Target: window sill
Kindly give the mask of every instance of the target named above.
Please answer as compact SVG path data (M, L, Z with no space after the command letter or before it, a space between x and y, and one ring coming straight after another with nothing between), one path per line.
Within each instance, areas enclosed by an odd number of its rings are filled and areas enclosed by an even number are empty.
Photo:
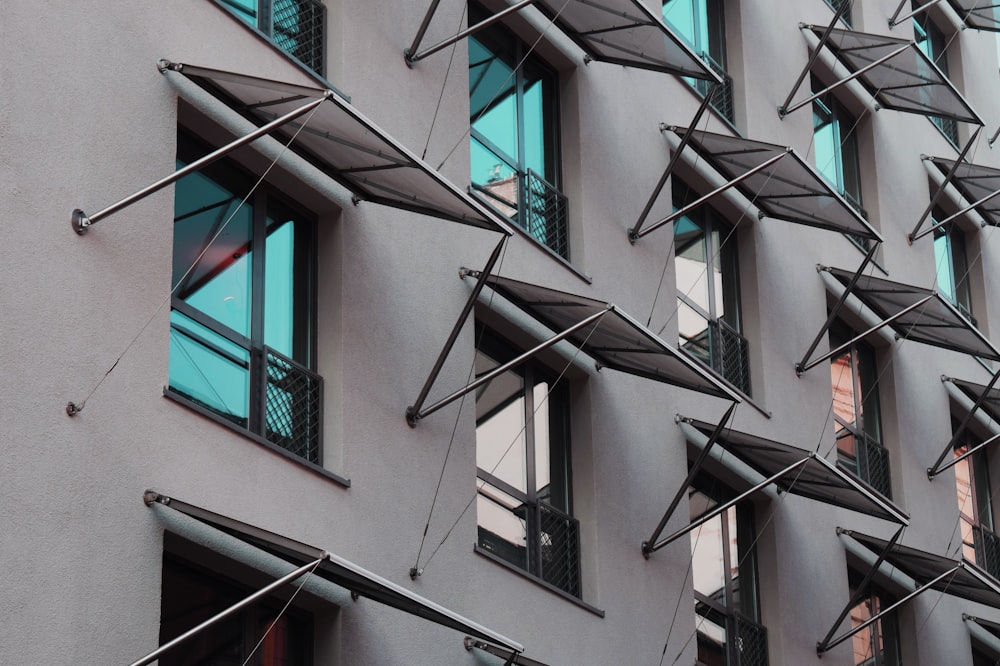
M474 552L480 556L505 568L523 577L531 582L597 616L603 618L605 617L605 611L597 608L566 592L546 582L524 570L519 568L487 551L481 548L477 545L474 546Z
M218 424L226 427L231 430L276 454L340 485L346 488L351 488L351 480L338 475L321 466L299 457L255 434L233 423L222 418L194 402L173 391L169 387L165 387L162 393L165 397L192 410Z

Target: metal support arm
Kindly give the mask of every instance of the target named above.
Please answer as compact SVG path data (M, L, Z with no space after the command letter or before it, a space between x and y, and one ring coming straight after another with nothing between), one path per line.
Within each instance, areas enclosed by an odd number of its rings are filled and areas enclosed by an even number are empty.
M316 568L323 561L329 558L329 553L323 553L322 557L293 571L240 601L165 644L146 656L134 662L130 666L145 666L157 660L160 656L218 622L230 616Z
M501 20L508 15L535 3L538 0L523 0L458 33L451 37L444 40L420 53L415 53L422 39L432 16L437 7L438 1L434 0L427 15L419 28L418 33L411 47L404 51L405 60L410 65L431 55Z
M828 41L834 27L839 19L847 12L850 7L850 2L842 2L840 6L835 12L829 24L824 31L817 45L782 105L778 107L779 117L783 118L787 113L786 109L801 86L804 81L806 76L810 73L816 61L818 60L820 52ZM800 28L805 26L800 23Z
M722 431L734 412L738 403L733 403L716 426L685 479L650 537L641 543L641 551L644 557L648 560L654 549L651 545L658 539L691 484L703 465Z
M969 140L963 148L961 152L950 168L943 182L935 192L930 202L914 228L907 236L908 242L911 244L916 240L933 231L945 222L939 222L923 233L917 235L921 227L937 205L947 186L951 181L968 152L983 128L979 126L972 133Z
M328 90L326 95L310 102L262 126L256 130L224 146L189 164L170 175L107 207L89 216L79 209L73 210L71 223L75 233L82 235L94 224L106 217L164 188L188 174L196 171L216 161L235 150L275 130L285 124L313 110L325 101L332 93Z
M892 28L901 23L924 11L933 5L937 4L942 0L932 0L913 10L901 17L899 15L905 5L911 1L909 0L901 0L895 11L888 21L889 28Z
M974 447L960 456L954 458L946 464L942 464L966 430L976 411L980 409L992 389L1000 378L1000 369L993 376L985 389L977 398L972 409L968 411L960 424L936 461L927 471L928 479L932 480L937 475L953 466L987 444L1000 438L997 434Z

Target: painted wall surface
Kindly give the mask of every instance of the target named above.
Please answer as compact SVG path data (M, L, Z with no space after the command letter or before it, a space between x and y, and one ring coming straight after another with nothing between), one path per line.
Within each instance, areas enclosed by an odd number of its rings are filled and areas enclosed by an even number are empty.
M573 399L573 503L582 526L583 606L477 554L474 400L455 403L410 428L404 419L472 288L458 269L481 268L501 237L493 233L366 202L354 204L347 189L317 177L306 184L281 160L267 178L320 219L317 364L325 382L324 465L350 488L167 399L173 188L167 188L76 235L68 224L74 207L93 212L173 171L178 124L239 123L220 103L199 110L179 100L178 76L156 71L159 58L311 85L316 80L211 0L129 3L12 0L0 22L0 340L4 378L0 385L0 559L7 571L0 595L0 664L127 664L158 646L164 527L141 500L146 488L330 551L524 644L527 656L549 664L691 664L696 657L689 542L684 538L644 559L639 551L687 474L690 453L674 415L718 421L726 402L604 368L563 342L545 358L557 373L565 368ZM499 274L613 303L675 345L677 329L672 232L667 226L630 245L627 236L670 158L670 141L659 124L688 126L701 100L682 79L583 59L583 52L533 9L508 24L560 74L562 185L570 200L571 261L567 265L520 233L508 240ZM794 366L824 322L831 302L815 266L855 269L864 255L842 235L764 218L737 198L717 206L738 227L731 241L740 244L743 322L750 349L754 398L737 408L733 428L836 457L826 364L797 377ZM427 2L327 0L328 78L365 115L464 190L469 184L467 43L463 42L408 67L402 55L421 23ZM819 659L814 649L848 599L846 557L837 526L889 538L891 524L791 495L756 498L762 613L772 666L853 664L849 641ZM894 500L913 517L902 542L940 554L954 554L957 523L954 473L927 480L926 471L951 436L949 399L940 377L946 375L986 384L991 370L959 353L877 336L884 438L890 452ZM736 94L736 129L745 137L789 146L812 163L812 127L808 107L780 119L776 111L809 59L800 23L828 24L833 14L824 0L725 0L727 48ZM883 109L858 118L864 205L884 239L874 275L929 288L936 283L932 239L906 240L933 193L921 155L958 156L927 118ZM307 597L302 603L315 614L320 664L500 664L503 660L462 649L462 635L361 598L336 608ZM928 592L899 614L906 665L973 664L963 612L1000 621L999 610ZM985 141L1000 125L997 47L992 33L948 32L955 82L987 124L969 155L978 164L1000 168L1000 156ZM1000 330L1000 295L990 278L1000 259L1000 241L991 227L968 229L975 315L985 335ZM476 347L471 321L464 326L432 391L431 401L465 385ZM896 0L856 1L855 29L911 40L910 22L888 28ZM422 44L444 40L466 21L463 2L444 0ZM495 304L511 338L538 343L547 332L513 307ZM262 174L277 148L271 139L232 158ZM710 112L699 127L732 134L730 126ZM670 211L669 186L653 207L650 222ZM682 527L688 513L685 500L667 530ZM85 407L72 419L63 410L70 400ZM934 16L950 32L948 14ZM230 137L216 126L219 146Z

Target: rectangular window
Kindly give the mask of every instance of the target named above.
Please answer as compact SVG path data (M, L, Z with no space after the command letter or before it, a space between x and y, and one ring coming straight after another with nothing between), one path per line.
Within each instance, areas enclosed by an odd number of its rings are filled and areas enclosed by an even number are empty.
M478 484L477 512L479 548L576 597L581 597L579 523L572 515L571 498L568 388L545 367L533 361L502 374L476 392L476 448ZM516 357L520 352L489 329L477 325L478 350L475 371L479 376Z
M948 60L945 51L947 44L945 36L925 11L913 17L914 40L917 46L941 71L945 78L949 76ZM959 149L958 124L954 119L935 116L929 116L929 118L955 148Z
M768 658L766 629L759 624L759 605L753 505L745 502L729 509L692 531L690 535L695 611L697 615L697 663L736 666L766 666ZM702 475L696 478L689 493L690 519L694 520L733 496L732 491L710 476Z
M824 0L835 12L839 10L846 4L847 8L842 15L841 18L845 25L852 28L852 10L850 5L853 0Z
M180 179L175 188L169 390L220 419L240 427L311 462L320 464L320 403L321 379L312 371L315 317L315 225L309 216L290 207L265 185L253 189L253 180L229 163L220 163ZM178 140L178 167L209 150L182 133Z
M723 79L723 83L716 91L711 102L712 107L732 125L735 121L735 113L733 95L733 82L726 69L727 65L725 33L725 18L723 0L664 0L662 7L662 15L665 23L701 57L715 73ZM699 79L686 79L703 98L707 94L710 82Z
M934 249L936 269L936 282L939 293L951 302L975 325L976 321L972 315L969 273L965 236L954 222L945 226L937 227L934 232ZM945 213L936 207L932 214L932 223L936 224L938 220L946 219Z
M469 37L469 70L471 178L472 187L537 241L565 259L569 259L568 218L568 201L559 189L558 78L556 72L530 53L528 47L504 26L494 25ZM470 6L470 21L480 21L488 16L474 6Z
M956 486L964 558L978 564L995 577L1000 577L1000 539L994 531L992 501L988 470L989 461L986 450L981 449L955 464ZM956 446L954 453L958 458L982 442L967 430ZM953 431L957 430L960 424L953 419L952 424Z
M674 222L674 244L678 307L679 343L680 347L713 369L731 384L747 395L751 392L748 342L742 335L739 290L738 248L733 227L727 223L710 207L702 206ZM698 197L690 187L674 175L672 179L673 205L677 210Z
M308 666L313 663L312 646L312 622L310 616L293 607L283 611L284 604L278 600L263 600L227 617L170 650L159 658L159 666L184 666L194 664L240 664L248 666ZM162 645L249 596L254 590L248 589L171 556L165 556L163 561L162 580L160 640Z
M318 0L216 0L231 10L246 22L273 40L277 46L320 75L325 75L325 33L326 7Z
M853 636L852 641L854 658L852 663L856 666L902 666L897 617L895 613L889 613ZM850 610L850 619L852 628L857 627L892 604L894 600L878 588L872 587L862 601ZM852 598L864 578L851 569L849 575Z
M888 451L882 444L877 372L874 349L862 341L857 341L830 361L835 438L837 443L839 465L869 484L885 496L891 498L891 487ZM835 322L830 331L831 350L839 347L855 336L843 322Z

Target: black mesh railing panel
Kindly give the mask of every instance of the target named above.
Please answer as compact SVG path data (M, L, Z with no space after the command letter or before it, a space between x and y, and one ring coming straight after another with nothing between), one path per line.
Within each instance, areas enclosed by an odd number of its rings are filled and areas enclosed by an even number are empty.
M528 200L524 217L524 228L530 235L565 259L569 259L568 216L568 200L561 192L530 169L526 177L526 196Z
M768 652L766 628L737 613L735 619L736 630L735 635L735 649L737 666L768 666Z
M580 564L579 521L543 503L539 503L541 572L542 580L576 597L580 597Z
M287 358L270 349L265 348L264 399L264 432L267 440L313 463L320 464L321 378Z
M862 436L855 439L859 449L861 466L863 479L876 490L886 497L891 499L891 480L888 450L868 434Z
M733 79L713 58L706 53L702 53L701 57L715 73L719 75L723 81L716 89L710 102L712 107L731 124L735 123L735 117ZM701 79L693 79L694 87L703 98L707 94L712 82Z
M749 345L747 340L725 322L719 320L711 323L711 336L712 366L718 372L730 383L747 395L751 394L749 355Z
M278 46L296 58L311 69L320 74L324 75L325 15L325 6L317 0L274 0L272 10L273 39Z
M973 528L975 547L977 560L977 564L995 578L1000 579L1000 538L995 533L980 526L974 526Z
M929 119L935 124L954 147L959 148L958 125L955 119L933 116Z

